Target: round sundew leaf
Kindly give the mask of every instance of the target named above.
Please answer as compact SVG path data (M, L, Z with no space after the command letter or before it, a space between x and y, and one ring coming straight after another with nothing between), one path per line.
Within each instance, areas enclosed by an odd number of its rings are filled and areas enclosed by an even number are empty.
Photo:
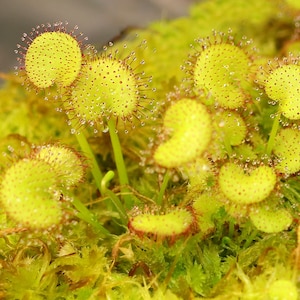
M80 78L75 83L72 89L70 97L69 105L73 113L80 119L88 122L97 121L103 117L108 117L111 115L118 117L125 118L130 116L136 112L139 100L139 92L138 85L135 74L131 70L129 66L124 62L108 57L102 57L98 59L87 63L82 69Z
M208 145L211 139L212 128L210 115L205 106L190 99L181 99L170 107L167 111L164 118L164 126L167 131L171 131L171 138L159 146L154 153L154 160L160 165L169 168L179 167L194 160L201 155Z
M285 209L279 208L270 201L266 201L266 203L264 202L256 204L253 206L249 214L250 219L257 229L267 233L275 233L280 232L287 229L291 225L293 218L289 212ZM274 198L270 200L275 200Z
M285 129L281 129L277 135L275 141L274 149L273 151L275 155L279 158L279 162L276 166L276 169L281 172L287 174L297 173L300 169L300 131L296 129L287 128Z
M241 144L245 138L247 129L244 121L241 116L237 113L233 112L228 112L224 111L214 116L218 135L225 143L234 146Z
M296 65L284 65L274 70L268 77L265 83L265 90L269 98L276 101L279 101L279 107L281 112L286 118L294 120L300 119L300 111L299 94L300 84L299 80L300 76L300 66Z
M53 171L57 173L57 178L63 185L67 187L74 186L82 180L84 173L84 168L81 160L79 155L74 151L69 148L63 146L55 145L48 145L40 148L36 154L35 157L46 162L51 165Z
M268 291L268 299L271 300L297 300L298 298L298 291L297 287L292 281L284 279L280 279L275 281L269 286Z
M244 169L240 166L236 164L232 163L226 163L221 167L219 175L219 181L220 189L229 200L236 203L243 204L247 204L256 203L261 201L268 197L274 188L276 183L276 175L274 171L271 167L265 166L260 166L249 173L245 173Z
M141 214L131 218L128 225L129 229L139 235L148 234L152 234L158 237L165 238L178 236L187 232L191 227L193 223L194 218L191 212L187 210L183 209L176 209L165 214L161 215Z
M247 80L249 72L250 60L242 49L232 44L216 44L210 46L202 52L197 59L194 69L194 82L196 88L206 90L208 94L213 96L215 100L220 106L225 108L234 109L242 106L245 100L245 96L244 87L248 86Z
M52 169L50 165L42 161L27 159L19 161L6 170L0 188L0 201L5 211L11 218L27 227L34 228L48 228L59 223L62 217L61 209L58 201L60 197L60 193L56 191L56 174Z
M29 46L25 56L25 70L30 81L38 88L46 88L56 83L61 86L67 86L71 85L78 75L81 67L82 55L80 47L77 40L69 34L62 32L45 32L38 36L37 36Z

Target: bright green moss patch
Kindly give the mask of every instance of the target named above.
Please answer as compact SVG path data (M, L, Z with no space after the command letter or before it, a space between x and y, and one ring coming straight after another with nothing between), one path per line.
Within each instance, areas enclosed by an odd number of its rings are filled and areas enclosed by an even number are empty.
M82 56L80 47L76 39L69 34L62 32L45 32L36 37L30 45L26 53L25 60L25 71L30 81L37 87L42 89L49 87L55 83L61 86L69 86L77 77L81 67Z
M259 202L265 199L271 193L275 186L276 182L276 175L273 169L267 166L260 166L252 170L245 170L242 166L232 163L226 163L221 167L219 175L219 181L220 189L229 200L241 204L249 204Z
M215 224L212 219L212 215L215 214L222 205L222 202L219 201L218 196L213 193L208 193L208 192L202 194L194 200L193 207L194 208L197 215L198 227L201 233L205 234L209 234L211 232L215 229Z
M232 44L221 43L221 44L210 45L201 52L194 67L194 80L196 89L203 89L211 97L213 97L217 105L225 108L234 109L242 106L246 99L246 94L244 88L247 84L250 68L249 70L250 61L248 57L242 49Z
M164 125L166 132L170 135L169 139L157 148L154 154L154 158L157 163L165 167L172 168L182 166L187 163L191 162L201 155L208 145L210 141L212 131L210 115L204 105L190 99L181 99L170 107L167 111L164 118Z
M300 10L300 5L299 1L295 0L285 0L288 4L289 5L293 8L299 10Z

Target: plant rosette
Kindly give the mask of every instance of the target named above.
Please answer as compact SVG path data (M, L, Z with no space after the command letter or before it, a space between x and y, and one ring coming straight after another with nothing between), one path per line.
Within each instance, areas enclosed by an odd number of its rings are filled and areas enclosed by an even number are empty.
M204 235L208 235L210 233L215 229L215 225L212 219L212 215L218 211L223 205L223 203L218 199L219 197L220 196L210 192L204 192L194 200L193 205L193 207L197 215L197 219L199 231Z

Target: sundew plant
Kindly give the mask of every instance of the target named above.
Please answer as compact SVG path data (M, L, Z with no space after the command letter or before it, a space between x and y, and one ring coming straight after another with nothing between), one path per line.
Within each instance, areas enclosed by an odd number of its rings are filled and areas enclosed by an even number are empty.
M16 48L17 67L9 73L0 73L3 83L0 90L1 107L0 112L0 299L135 299L226 299L297 300L299 292L300 241L300 4L294 0L206 0L191 7L189 16L173 20L159 20L145 28L127 32L125 36L99 48L89 44L79 28L61 22L39 25L23 35Z

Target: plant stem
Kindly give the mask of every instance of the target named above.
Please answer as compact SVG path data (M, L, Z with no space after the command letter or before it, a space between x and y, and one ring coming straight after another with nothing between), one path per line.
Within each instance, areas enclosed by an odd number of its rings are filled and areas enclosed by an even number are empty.
M279 127L279 123L281 114L279 113L277 113L273 123L271 131L268 142L267 147L267 155L270 156L273 149L276 135Z
M164 176L162 184L160 188L160 189L156 203L161 206L163 203L163 197L169 181L170 177L170 175L168 171L167 171Z
M115 121L111 119L108 120L108 125L110 136L111 141L114 154L116 166L118 173L120 183L121 187L121 192L127 193L128 191L127 187L125 186L129 185L129 181L125 164L121 147L120 142L115 126ZM124 195L125 207L129 209L133 207L133 201L130 195Z
M91 164L91 171L97 187L99 191L100 193L101 191L101 183L103 176L101 171L99 167L93 152L91 148L86 139L85 135L81 132L78 134L76 134L76 137L79 144L84 154L89 160Z
M114 176L114 172L112 171L108 171L104 176L102 181L101 184L101 191L103 195L107 195L111 200L115 206L120 215L121 220L123 224L127 224L128 220L128 218L123 206L116 194L111 191L112 190L107 189L107 184L112 180Z
M258 231L256 230L254 230L251 234L246 240L244 246L243 244L243 249L247 249L251 244L252 243L254 242L255 238L258 234Z
M74 197L72 203L74 206L78 211L79 212L77 216L81 219L85 221L94 227L97 231L102 233L106 235L108 235L111 233L106 229L97 221L92 213L86 207L80 200Z

